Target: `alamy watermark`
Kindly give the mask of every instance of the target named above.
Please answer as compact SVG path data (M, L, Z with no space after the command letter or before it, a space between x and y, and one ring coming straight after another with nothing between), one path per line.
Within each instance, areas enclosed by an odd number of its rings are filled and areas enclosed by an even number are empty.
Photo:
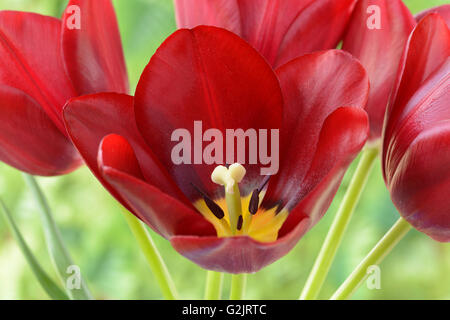
M203 125L202 121L194 121L193 138L189 129L181 128L177 129L172 132L171 137L171 142L178 142L172 149L171 156L172 162L177 165L184 164L214 164L221 165L226 163L231 164L237 162L241 164L261 164L260 175L273 175L277 173L279 168L279 129L248 129L244 131L243 129L225 129L225 135L221 130L213 128L208 129L203 132ZM209 143L203 148L203 142Z
M79 6L75 5L71 5L67 7L66 12L67 13L66 26L69 30L72 30L77 29L77 30L81 29L81 10Z
M75 265L70 265L66 270L66 274L70 275L66 278L66 287L68 290L72 290L77 289L77 290L81 289L81 271L79 266Z
M367 268L366 273L369 275L366 281L367 288L370 290L378 289L377 290L381 289L381 270L379 266L377 265L372 265Z
M381 8L377 5L370 5L369 7L368 5L366 12L371 15L367 18L366 24L368 29L371 30L377 29L381 29Z

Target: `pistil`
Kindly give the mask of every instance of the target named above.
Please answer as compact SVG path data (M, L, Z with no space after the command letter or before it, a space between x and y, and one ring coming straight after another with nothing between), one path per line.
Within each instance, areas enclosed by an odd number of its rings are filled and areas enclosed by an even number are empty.
M231 231L233 235L241 233L243 224L241 197L238 183L240 183L244 177L246 172L245 168L240 163L236 163L231 165L228 169L222 165L215 168L211 176L212 181L225 187L225 198L228 210Z

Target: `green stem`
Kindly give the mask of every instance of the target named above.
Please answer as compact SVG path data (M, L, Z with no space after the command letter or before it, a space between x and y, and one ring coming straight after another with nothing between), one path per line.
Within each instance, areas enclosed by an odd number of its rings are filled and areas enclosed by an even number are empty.
M124 209L123 211L129 226L150 266L151 269L157 281L163 296L168 300L175 300L179 298L174 284L166 266L162 258L144 224L131 213Z
M9 226L13 236L18 244L20 248L32 271L41 285L44 290L48 295L51 299L58 300L68 300L69 298L65 293L47 274L42 268L38 261L33 254L31 250L28 246L20 231L15 222L11 214L0 198L0 211L4 213L7 222Z
M350 220L364 188L374 162L378 154L378 148L366 148L362 153L360 161L332 224L309 276L300 297L303 300L311 300L316 299L325 280Z
M59 230L54 220L51 210L45 197L39 185L34 177L23 172L23 176L33 195L39 208L40 216L44 231L45 238L51 259L70 297L77 300L87 300L92 299L91 293L89 291L83 278L79 274L80 286L81 287L69 289L67 282L73 277L68 268L75 265L65 245Z
M220 300L221 298L222 287L223 279L223 273L211 271L207 271L207 275L205 291L205 300Z
M245 274L233 274L231 280L231 287L230 300L242 300L244 295L246 284L247 279L247 275Z
M342 300L350 298L368 276L367 271L368 267L379 264L384 258L408 232L412 227L407 221L402 218L401 217L376 245L339 288L330 299L335 300Z

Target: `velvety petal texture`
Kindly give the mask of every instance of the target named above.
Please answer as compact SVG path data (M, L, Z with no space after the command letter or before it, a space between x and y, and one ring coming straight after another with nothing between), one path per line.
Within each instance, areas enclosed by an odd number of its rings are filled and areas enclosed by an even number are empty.
M129 90L128 79L117 20L111 0L70 0L63 17L62 30L62 43L63 55L68 73L79 95L100 92L114 92L127 94Z
M99 93L101 94L87 95L72 99L67 104L64 109L64 117L68 133L72 141L88 166L107 189L124 205L128 207L127 203L105 180L99 169L98 158L99 146L103 138L111 134L116 134L122 136L133 147L133 152L142 164L140 171L144 177L156 185L163 191L173 196L178 197L187 203L191 204L187 199L183 199L181 192L158 161L146 144L139 132L136 125L133 104L133 97L124 94L108 93Z
M370 140L380 139L386 107L392 87L396 78L397 71L402 54L410 33L416 24L414 18L408 9L401 0L359 0L352 16L343 44L343 50L347 51L360 60L367 71L370 79L370 91L369 100L366 109L369 115L370 125Z
M61 56L60 38L61 24L60 20L53 18L32 13L5 11L0 11L0 83L21 90L36 101L60 130L64 133L64 127L60 114L66 100L73 96L75 92L66 74Z
M394 203L403 217L419 230L439 241L450 242L450 204L448 197L450 190L449 152L450 112L449 104L450 98L450 32L444 20L437 13L431 13L421 20L413 32L407 46L396 87L396 93L392 98L388 109L384 133L383 156L383 173Z
M86 0L71 0L66 8L63 21L51 17L25 12L0 11L0 98L3 102L0 106L0 119L3 124L0 128L0 160L30 174L47 176L68 173L82 164L81 159L68 138L62 115L63 107L69 99L78 95L102 91L128 92L128 82L118 27L113 7L109 0L90 1Z
M227 0L175 0L175 5L178 28L190 28L200 25L210 25L224 28L237 34L246 40L264 56L272 66L279 66L298 56L315 51L335 48L341 38L357 0Z
M208 26L200 26L193 29L179 29L161 45L142 74L134 100L130 96L111 93L94 94L72 99L64 109L64 118L70 137L90 168L109 191L134 214L161 235L169 240L178 252L204 268L233 273L254 272L284 256L322 216L328 207L350 162L364 145L368 135L368 117L363 108L368 96L368 78L360 63L349 54L338 50L319 52L296 59L275 72L258 52L238 36L224 29ZM278 196L285 209L292 212L275 241L260 242L248 236L218 237L213 225L194 206L201 197L195 186L215 200L223 197L223 187L211 182L211 174L218 163L208 163L195 161L195 150L200 147L194 138L202 140L202 133L209 129L225 137L227 129L280 129L280 157L284 157L278 172L269 181L268 199ZM172 157L173 148L177 143L173 138L173 132L184 128L191 138L189 147L192 163L176 164ZM246 195L264 179L259 170L261 165L243 163L248 173L239 185L242 195ZM197 132L193 122L201 122L201 133ZM272 206L272 200L262 205ZM220 141L221 146L225 148L225 141Z
M36 14L22 12L0 11L0 97L2 102L0 106L0 160L19 169L31 174L47 176L67 173L73 170L81 164L80 158L65 135L65 130L61 115L61 111L66 100L76 94L64 70L64 65L61 57L60 38L61 22L57 19Z
M0 84L0 95L1 99L0 110L0 159L4 162L20 170L37 175L50 176L62 174L70 172L81 164L81 159L66 136L62 134L37 102L31 97L24 92L18 89Z

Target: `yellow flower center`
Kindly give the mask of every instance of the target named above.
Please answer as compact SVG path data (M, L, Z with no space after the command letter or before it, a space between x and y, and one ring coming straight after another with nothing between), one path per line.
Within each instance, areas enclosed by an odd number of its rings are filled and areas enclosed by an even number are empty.
M221 166L216 167L211 176L212 181L225 187L225 198L215 199L214 205L220 207L215 209L211 206L211 200L204 197L196 201L194 205L201 214L215 227L218 237L241 236L246 235L251 237L256 240L263 242L271 242L277 240L279 231L289 213L284 209L277 213L277 208L272 208L267 210L259 207L265 194L264 190L257 190L255 199L255 194L246 196L241 198L238 184L242 181L246 173L245 169L242 165L235 163L228 168ZM220 208L223 213L216 213Z

